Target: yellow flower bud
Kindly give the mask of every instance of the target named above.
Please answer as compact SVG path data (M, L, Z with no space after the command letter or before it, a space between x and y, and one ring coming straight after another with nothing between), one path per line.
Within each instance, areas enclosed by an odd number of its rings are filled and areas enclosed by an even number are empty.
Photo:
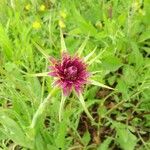
M66 26L62 20L59 20L59 26L62 28L66 28Z
M38 21L34 21L32 25L33 28L36 29L40 29L41 27L41 23Z
M61 17L65 19L67 15L64 11L61 11L60 14Z
M25 10L29 11L31 9L31 5L29 4L28 3L25 7Z
M39 9L41 11L45 11L46 8L45 5L42 4Z

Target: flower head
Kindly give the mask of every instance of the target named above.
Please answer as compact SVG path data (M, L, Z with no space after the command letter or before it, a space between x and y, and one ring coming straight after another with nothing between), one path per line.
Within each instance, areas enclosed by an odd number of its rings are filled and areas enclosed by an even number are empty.
M34 21L32 25L33 28L38 30L39 29L41 28L41 23L38 21Z
M32 5L28 4L25 6L25 10L29 11L31 7L31 6Z
M59 20L58 25L59 23L60 28L63 28L61 29L66 28L66 26L64 22L65 21Z
M67 15L65 11L60 11L60 15L64 20L67 16Z
M45 11L46 8L44 4L42 4L39 9L41 11Z
M88 80L89 74L87 70L87 66L83 61L82 59L77 56L75 56L73 57L66 53L63 53L62 58L63 59L59 60L51 59L52 65L52 66L48 67L52 70L49 73L50 76L56 77L56 82L55 80L54 84L60 86L62 88L64 95L69 95L73 89L78 93L82 91L84 84L86 84Z

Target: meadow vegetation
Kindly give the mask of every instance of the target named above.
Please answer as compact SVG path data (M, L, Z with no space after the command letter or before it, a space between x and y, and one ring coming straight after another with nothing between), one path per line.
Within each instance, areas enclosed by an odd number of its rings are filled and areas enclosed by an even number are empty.
M4 150L150 150L150 54L150 0L0 0L0 149ZM50 58L60 59L63 50L67 50L70 55L74 56L77 52L86 62L88 66L88 70L91 74L92 84L86 84L80 97L73 92L68 96L64 98L62 94L62 89L53 87L54 78L46 74L51 70L47 67L51 65Z

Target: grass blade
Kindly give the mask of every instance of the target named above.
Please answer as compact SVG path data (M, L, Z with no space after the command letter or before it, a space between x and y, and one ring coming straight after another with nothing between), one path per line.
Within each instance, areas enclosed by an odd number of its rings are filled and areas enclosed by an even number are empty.
M88 35L83 42L79 48L78 47L77 54L80 56L82 54L85 47L89 39L89 35Z
M93 86L94 85L105 88L113 90L111 89L114 89L110 87L99 82L91 79L90 82Z
M43 72L45 73L40 73L32 74L24 73L28 76L33 77L41 77L48 76L48 73L50 72Z
M96 46L92 52L91 52L84 58L85 62L88 61L88 60L95 52L97 48Z
M66 52L67 52L67 50L65 42L63 35L63 33L61 29L60 30L61 45L61 53Z
M98 58L104 53L106 49L103 50L95 57L88 62L86 62L90 65L96 61L100 59Z
M49 55L45 52L43 48L39 46L36 42L32 41L34 45L41 54L43 54L43 56L47 59L49 59Z

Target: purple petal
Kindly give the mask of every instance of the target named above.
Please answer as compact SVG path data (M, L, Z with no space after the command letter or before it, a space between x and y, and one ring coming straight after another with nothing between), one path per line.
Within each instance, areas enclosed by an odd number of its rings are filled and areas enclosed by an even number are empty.
M48 75L55 77L59 76L58 75L57 72L49 72Z

